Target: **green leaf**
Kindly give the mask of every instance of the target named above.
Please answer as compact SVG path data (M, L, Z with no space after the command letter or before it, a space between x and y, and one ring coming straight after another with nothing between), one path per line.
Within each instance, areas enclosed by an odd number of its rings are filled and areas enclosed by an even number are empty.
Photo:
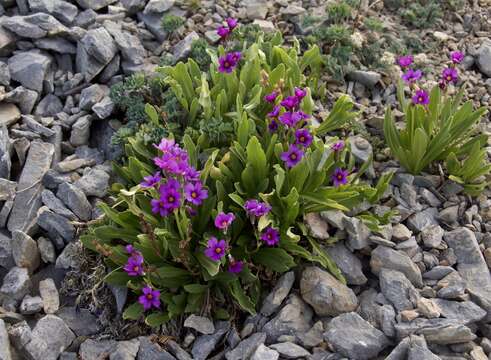
M189 284L184 286L185 291L189 293L197 294L206 292L209 288L209 286L208 285L196 284Z
M126 308L126 309L123 313L123 319L128 320L137 320L142 316L144 309L143 311L143 306L139 303L134 303Z
M230 285L230 292L241 308L248 312L252 315L256 315L255 305L252 301L247 295L244 291L238 280L233 282Z
M146 324L151 327L157 327L169 321L170 319L168 314L160 312L161 313L153 313L147 316L146 315L145 322Z
M291 256L284 250L280 248L261 248L253 257L254 262L263 265L269 269L277 272L282 273L287 271L296 265L292 256ZM281 245L281 239L280 242Z
M145 105L145 112L150 120L150 121L156 125L159 125L159 117L155 107L148 103L146 104Z
M195 254L196 258L201 265L211 277L215 276L219 273L220 267L220 262L218 261L214 261L205 256L202 252L199 252Z
M108 274L105 276L104 281L109 284L113 285L122 286L126 287L127 283L132 279L126 272L121 271L121 267L117 269L112 271Z

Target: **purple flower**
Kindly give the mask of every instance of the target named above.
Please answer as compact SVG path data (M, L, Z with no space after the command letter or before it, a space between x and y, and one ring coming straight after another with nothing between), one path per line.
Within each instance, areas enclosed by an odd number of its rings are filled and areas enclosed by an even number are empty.
M421 70L417 70L409 69L402 75L402 79L408 84L411 84L417 81L418 80L422 77L422 72Z
M204 252L206 256L212 260L217 261L218 261L223 257L224 257L227 250L227 244L225 240L222 240L218 241L215 237L211 237L208 241L206 250Z
M164 153L171 152L177 146L174 139L171 139L163 138L159 144L160 145L153 145L162 152Z
M458 70L455 68L448 67L443 70L442 75L443 80L447 83L457 83L458 79Z
M123 269L130 276L141 276L144 274L143 265L143 257L140 255L136 255L132 254L128 259L127 263L126 264Z
M155 147L162 151L162 156L154 158L154 163L165 172L173 174L182 175L186 172L189 167L188 160L188 155L186 151L182 149L176 144L174 144L174 140L168 141L170 140L163 139L160 144Z
M304 89L299 88L295 88L294 94L295 92L295 98L296 96L299 102L307 95L307 91Z
M254 199L250 199L246 201L244 205L244 209L248 212L249 215L252 215L256 217L260 217L267 214L271 211L271 207L268 203L260 202Z
M262 241L263 241L269 246L274 246L278 244L280 240L280 235L278 230L270 226L269 226L262 232L260 237Z
M223 26L222 26L217 29L217 33L220 37L221 39L225 39L230 33L231 32L230 29Z
M142 304L145 311L148 310L153 307L158 308L160 308L160 291L156 290L153 290L150 286L146 286L142 288L142 293L143 293L139 298L139 303Z
M159 189L160 197L159 199L152 199L151 202L152 212L156 214L160 214L162 216L166 216L170 214L173 210L178 209L180 205L181 195L179 191L179 183L174 179L169 179L166 185L162 185Z
M201 205L204 199L208 198L208 191L202 187L202 183L200 182L197 182L193 183L187 183L184 187L184 193L186 200L190 202L195 205Z
M201 173L194 168L195 167L189 166L185 169L184 170L183 174L184 176L186 181L198 181Z
M144 179L140 184L142 187L150 188L153 187L161 181L161 177L160 172L157 172L153 175L145 176Z
M288 110L291 111L297 108L299 104L299 98L298 98L295 96L288 96L288 97L282 100L280 104Z
M346 170L341 169L343 168L336 168L331 178L335 187L339 187L341 185L347 184L348 180L347 178L349 174L350 173Z
M279 116L279 120L285 125L288 127L294 127L302 120L303 120L302 112L298 111L299 112L286 112Z
M455 52L451 52L451 59L454 64L460 64L464 58L464 54L462 52L458 51L453 51Z
M418 90L412 98L413 105L414 104L427 105L429 102L429 97L428 93L424 90Z
M214 223L217 228L221 230L226 230L231 224L234 220L236 216L232 213L228 213L226 214L222 212L216 216Z
M413 63L413 56L411 55L405 55L407 56L403 56L399 57L398 62L399 66L400 66L403 68L405 68L409 66Z
M229 263L228 271L231 273L237 274L241 272L242 272L244 264L243 261L238 261L232 258L230 258Z
M339 141L335 143L331 146L331 149L335 152L337 152L342 151L345 145L344 141Z
M237 65L237 64L240 60L241 56L241 52L233 52L227 54L223 56L218 59L219 63L219 65L218 69L220 72L231 73Z
M287 167L289 168L293 167L298 163L300 162L304 155L303 151L296 146L291 144L288 150L289 151L283 152L280 156L280 158L285 162Z
M278 124L276 120L272 119L268 125L268 128L270 132L276 132L278 129Z
M233 18L227 18L226 20L227 24L231 31L232 30L236 28L238 24L238 20Z
M303 128L304 129L300 129L296 130L295 135L296 141L295 143L304 147L309 147L312 142L313 138L309 131L308 130Z
M125 246L125 249L128 254L133 254L135 252L134 247L130 244L129 244Z
M264 101L268 102L269 103L274 103L278 95L278 92L274 91L273 92L269 94L264 96Z
M268 117L273 118L277 118L279 116L280 110L280 106L274 106L272 111L267 114Z

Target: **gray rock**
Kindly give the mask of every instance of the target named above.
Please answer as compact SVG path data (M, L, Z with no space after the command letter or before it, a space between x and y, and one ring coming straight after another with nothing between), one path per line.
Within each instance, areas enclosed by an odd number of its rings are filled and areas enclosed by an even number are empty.
M156 13L160 14L167 11L171 8L173 7L175 1L173 0L150 0L145 7L144 12L144 14L152 13Z
M142 44L138 37L122 30L121 25L117 23L109 21L107 21L103 24L108 31L113 37L119 50L121 51L122 56L125 61L129 61L131 64L136 65L143 64L146 53L145 49ZM155 2L162 5L165 1L159 0ZM147 4L147 8L153 2L151 1Z
M74 213L67 208L60 199L58 199L52 191L46 189L42 191L42 198L43 204L49 208L50 210L71 220L76 220L77 218Z
M56 316L52 315L47 315L38 321L32 332L32 340L26 345L25 349L30 356L35 360L56 360L61 353L70 345L75 338L75 336L72 332L62 320Z
M10 179L11 163L10 153L11 151L11 141L9 137L8 128L4 125L0 125L0 178ZM0 109L0 115L3 113Z
M75 146L87 145L90 137L91 115L87 115L81 117L74 123L72 127L70 139L70 143Z
M207 359L210 353L214 350L216 346L221 340L228 331L230 327L230 323L226 321L216 323L216 330L214 334L210 335L203 335L196 339L193 345L191 352L194 360L203 360Z
M4 17L1 22L1 25L8 30L21 37L32 39L39 39L47 36L63 35L69 33L68 29L51 15L43 13L37 13L26 16L18 16Z
M369 235L370 237L370 231L368 227L359 219L355 217L344 217L343 220L344 227L348 235L347 244L348 248L354 250L358 250L362 249L366 247L370 244Z
M379 73L372 71L367 71L357 70L351 72L347 74L348 79L360 83L365 86L372 88L381 80L381 76Z
M15 300L21 300L25 295L29 293L32 285L29 276L28 270L25 268L13 267L4 277L2 286L0 289L0 294L8 298Z
M78 169L82 167L91 166L95 165L95 160L91 159L74 159L72 160L64 160L56 164L54 168L56 171L64 173L70 172Z
M339 268L346 279L347 283L351 285L362 285L366 283L367 279L362 270L362 264L359 258L355 256L352 252L347 249L345 245L341 242L337 242L334 246L324 248L326 251Z
M358 301L353 291L345 285L340 282L329 273L316 267L308 267L303 271L300 286L302 297L307 303L313 307L317 315L322 316L335 316L345 312L354 311L358 305Z
M75 307L63 307L58 311L56 315L60 317L74 333L78 336L88 336L96 334L99 330L97 319L92 313L85 309L79 309Z
M429 248L436 248L440 246L443 238L444 230L438 225L430 225L422 230L421 234L424 245Z
M18 81L20 83L25 87L29 89L34 90L40 93L43 88L43 83L50 76L52 63L52 57L40 53L30 52L20 52L8 59L9 70L12 80Z
M41 195L42 187L41 180L46 172L50 167L54 153L54 146L48 143L32 142L29 151L26 161L18 182L18 190L7 226L10 231L18 230L25 231L33 226L36 221L37 212L41 204Z
M21 118L21 114L19 109L16 105L9 103L1 103L0 106L0 126L9 126L15 123Z
M38 97L38 93L36 91L28 89L22 86L18 86L13 90L5 95L5 99L14 102L18 105L20 110L22 114L30 114L36 102Z
M101 27L100 28L89 30L79 42L77 47L76 64L77 72L85 74L85 80L88 82L101 72L105 66L111 62L117 52L117 48L113 38L110 35L105 28Z
M451 301L443 299L434 299L434 302L440 307L441 316L448 319L461 321L465 325L471 324L471 323L479 321L486 317L486 311L481 308L477 305L470 301L465 301L461 302L455 301Z
M484 41L480 48L479 49L477 55L477 65L479 69L482 73L488 77L491 77L491 42L489 41Z
M10 181L4 178L0 178L0 201L10 201L15 199L16 191L17 187L17 183L13 181Z
M28 295L26 295L23 300L20 306L20 310L21 314L25 314L26 315L39 313L42 309L43 307L43 303L42 298L38 296L32 297Z
M77 15L78 13L78 8L74 5L68 2L60 0L28 0L28 3L31 10L33 12L49 13L62 22L66 24L71 24Z
M326 333L324 335L325 339L334 347L334 349L350 359L370 359L374 358L385 348L389 345L389 341L385 335L380 331L361 318L358 314L352 312L337 316L329 322Z
M108 5L112 4L117 1L115 0L77 0L78 5L84 9L91 9L96 11L108 6Z
M52 242L49 240L43 237L39 237L37 241L40 254L42 260L46 263L54 263L56 259L56 253Z
M44 312L47 314L55 314L58 310L60 305L60 301L58 291L53 279L48 278L39 282L39 290L43 303Z
M390 305L382 305L380 308L380 328L384 333L386 336L390 337L394 337L395 335L395 328L394 326L396 322L396 314L394 308Z
M292 287L295 280L295 275L293 271L290 271L281 276L281 277L277 282L274 288L270 293L264 300L260 312L265 316L270 316L279 309L284 300L288 295Z
M423 278L433 280L439 280L441 279L452 272L455 271L452 267L446 266L434 266L430 271L426 272L423 274Z
M411 293L416 293L415 289L409 280L401 272L384 268L382 268L379 274L380 284L381 290L386 299L390 301L398 311L414 309L415 305L411 301Z
M9 56L14 48L15 50L16 38L11 32L4 28L0 27L0 56Z
M115 351L118 343L114 340L106 340L96 341L92 339L86 339L80 346L79 355L81 359L88 360L98 360L105 357Z
M84 89L83 89L80 95L79 108L82 110L90 110L92 107L106 96L108 92L108 89L105 85L94 84Z
M7 86L10 84L10 80L11 80L9 68L6 62L0 62L0 85L4 85Z
M468 342L475 339L476 335L472 333L471 329L459 322L453 320L443 319L427 319L419 318L409 322L401 322L396 324L397 337L400 339L412 334L423 335L428 342L441 345L456 344Z
M71 42L61 37L52 37L50 38L45 38L39 39L34 42L37 48L56 52L62 54L76 54L76 46Z
M308 229L311 236L317 239L322 240L327 240L330 236L328 232L329 228L328 224L322 218L319 213L309 213L304 216L304 222Z
M153 342L147 337L139 337L140 346L138 354L137 360L175 360L175 357L170 354L166 351L161 348L158 344ZM177 358L180 360L191 360L191 358L185 359Z
M395 225L392 229L392 239L396 241L397 242L402 242L410 239L412 235L412 232L403 224L402 223Z
M458 204L454 206L450 206L440 211L438 217L439 220L444 223L451 226L457 224L458 224L457 221L459 214L458 215L459 208Z
M244 1L244 3L246 7L246 15L248 19L265 19L267 15L268 11L268 3L264 0L246 0L248 1Z
M50 137L56 134L55 133L52 129L51 129L43 125L34 119L33 117L25 115L22 115L23 123L25 125L32 131L45 137ZM39 109L39 104L36 110ZM44 99L39 103L42 105L41 103Z
M0 267L4 267L5 269L9 269L16 265L15 264L12 253L12 242L11 238L2 232L0 232Z
M105 119L109 117L112 113L114 109L115 105L111 98L109 96L105 96L101 101L97 103L92 107L92 111L96 114L99 119Z
M184 327L191 328L203 334L212 334L215 332L215 328L212 321L206 317L198 316L191 314L192 315L188 316L184 322Z
M188 56L191 50L191 46L194 41L199 39L199 35L195 32L194 31L190 33L183 39L174 46L172 51L174 59L177 61L182 60Z
M275 350L269 348L263 344L260 344L255 351L251 357L251 360L278 360L279 357L279 353Z
M320 213L321 217L328 222L329 225L344 231L345 225L345 221L349 221L349 218L342 211L338 210L331 210L327 211L324 211ZM343 220L346 218L348 220Z
M39 252L36 241L31 238L30 236L21 231L16 230L12 232L12 253L16 266L27 268L31 274L37 269L40 263L40 257Z
M87 221L91 219L92 208L85 195L80 189L73 185L69 183L65 182L58 187L57 196L60 200L61 199L70 210L83 221Z
M360 136L353 136L348 138L352 154L355 156L355 159L362 163L366 162L373 154L373 148L367 140Z
M19 320L19 322L11 325L8 330L8 334L11 342L14 347L18 350L23 349L26 344L31 341L32 335L31 329L25 320Z
M10 349L10 342L5 323L1 318L0 321L0 359L5 360L12 360L12 357Z
M72 180L72 175L70 174L61 174L54 170L51 169L46 172L44 176L43 175L42 183L45 187L52 190L56 190L61 183L67 182L71 182Z
M370 262L371 269L373 273L378 275L381 269L385 268L402 272L411 282L411 283L417 287L422 287L423 285L421 273L420 269L412 261L407 254L384 246L379 245L372 253L372 256Z
M407 226L414 232L418 233L422 231L426 227L432 225L439 225L436 219L438 215L437 209L433 208L428 208L424 210L416 213L410 216L407 221Z
M80 243L76 242L71 242L64 248L62 253L58 257L56 260L56 269L72 269L77 270L80 266Z
M137 339L133 339L128 341L119 341L114 352L110 354L109 360L134 360L138 353L140 345L139 341Z
M37 224L44 230L45 230L49 238L53 241L57 248L63 248L65 242L70 242L74 240L75 234L75 228L67 218L58 214L54 213L50 211L46 208L41 209L39 216L37 220Z
M145 7L146 1L144 0L122 0L121 4L131 15L140 11Z
M303 302L297 295L290 295L286 305L280 310L276 316L264 325L262 330L268 335L268 342L275 342L280 336L285 335L302 337L304 333L311 329L312 325L312 319L313 313L310 307Z
M143 22L148 30L154 35L157 40L162 42L166 40L168 36L168 33L162 29L162 14L154 13L149 13L145 14L139 11L138 16L139 21Z
M256 333L243 340L238 344L236 348L229 352L224 355L227 360L244 360L249 359L259 346L259 345L263 344L266 340L266 333Z
M280 355L284 357L284 358L291 359L303 358L311 355L309 352L300 346L294 343L290 342L282 342L284 343L273 344L269 347L277 351Z
M487 311L487 316L484 321L491 321L491 275L484 258L480 250L479 245L473 232L466 228L460 228L444 234L444 238L447 243L454 251L457 258L457 269L462 278L466 281L466 285L467 289L474 301L482 308Z

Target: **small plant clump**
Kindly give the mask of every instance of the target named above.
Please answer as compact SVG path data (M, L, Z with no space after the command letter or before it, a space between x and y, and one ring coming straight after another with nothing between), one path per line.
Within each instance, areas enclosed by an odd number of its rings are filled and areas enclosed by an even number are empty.
M461 100L463 96L463 88L456 96L452 96L447 93L448 87L459 84L459 75L457 66L464 58L463 52L455 51L450 54L450 64L442 70L441 77L439 84L429 91L417 83L423 78L423 71L413 68L413 59L410 55L399 57L398 64L404 71L401 77L398 92L399 103L405 116L406 124L405 129L397 130L390 107L387 111L384 123L384 134L392 153L406 170L413 174L419 174L436 162L444 162L451 179L464 185L464 189L471 194L477 194L489 185L484 176L490 173L491 167L487 160L484 148L487 142L487 135L476 135L477 124L486 111L485 107L474 110L470 100L461 106ZM408 102L404 95L404 82L413 94Z
M129 139L126 148L127 162L114 168L123 182L113 186L116 201L113 206L103 205L104 221L93 226L82 239L85 246L102 254L112 271L105 279L109 283L127 286L135 295L133 303L127 307L123 317L136 320L144 316L147 324L157 326L184 313L205 311L219 318L230 317L236 306L254 315L261 296L261 287L272 275L285 272L302 260L321 264L343 282L343 277L328 255L303 225L303 217L310 213L333 209L347 211L364 201L376 202L386 190L392 174L384 174L374 186L361 180L369 162L357 168L348 143L338 138L326 138L326 134L346 126L356 115L348 97L338 99L329 116L319 124L314 123L314 95L320 87L321 60L318 47L313 46L302 54L282 45L280 36L271 43L256 42L239 52L221 47L213 54L209 72L203 72L193 59L159 69L163 82L169 85L184 111L187 124L203 123L229 126L227 137L215 143L208 134L185 132L180 139L173 131L154 145L147 145L135 137ZM144 108L150 123L161 124L165 119L159 112L159 107L147 103ZM366 220L375 223L382 221L368 216Z
M180 27L184 25L185 21L183 17L178 16L171 14L167 14L162 17L162 29L167 32L171 34L178 30Z

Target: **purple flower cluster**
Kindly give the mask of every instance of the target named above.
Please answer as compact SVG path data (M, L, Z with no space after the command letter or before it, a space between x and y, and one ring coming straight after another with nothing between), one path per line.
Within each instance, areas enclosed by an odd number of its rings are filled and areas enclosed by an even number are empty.
M144 259L141 253L135 250L132 245L127 245L125 248L127 252L130 256L128 258L127 262L123 268L123 269L128 275L133 277L140 276L144 275L144 271L143 266Z
M244 207L249 216L258 217L264 216L264 215L268 214L271 210L271 206L268 204L264 202L260 202L254 199L250 199L245 202Z
M138 300L140 304L142 304L145 311L151 309L152 307L156 308L160 308L160 291L158 290L154 290L151 286L147 285L141 289L143 294L140 296Z
M270 226L269 225L261 234L260 239L264 242L269 246L274 246L278 244L280 240L280 234L278 230Z
M439 85L441 89L445 89L447 85L451 83L456 84L459 79L459 75L456 66L462 62L464 58L464 54L459 51L455 51L450 53L451 64L447 67L443 69Z
M402 56L398 58L397 62L400 67L403 68L407 68L413 64L413 56L411 55L405 55L407 56Z
M293 167L301 161L304 155L304 152L300 148L295 145L290 145L287 151L282 153L281 153L280 157L285 163L288 168L292 168Z
M228 37L237 26L238 24L238 20L233 18L230 18L226 19L227 26L222 26L217 29L217 34L221 37L219 38L224 39Z
M402 56L398 59L398 63L401 68L405 70L401 77L408 86L413 90L416 90L412 98L412 103L415 105L421 105L426 106L429 102L429 95L427 91L416 86L416 82L422 78L423 74L422 70L415 70L409 67L413 64L413 58L410 54L406 56Z
M412 98L412 100L413 104L418 105L428 105L429 103L429 96L428 92L422 89L418 90L417 90L415 94Z
M335 143L331 146L331 149L335 152L339 152L343 150L345 146L345 145L344 141L339 141Z
M218 71L224 73L231 73L235 68L238 64L241 58L241 53L239 52L230 52L223 56L218 59L219 64Z
M347 184L348 180L349 173L348 170L345 170L340 168L336 168L331 177L334 186L337 187Z
M194 167L190 165L187 152L181 148L173 139L167 139L163 138L159 144L154 146L163 154L154 158L154 163L159 167L161 171L149 176L146 176L140 185L145 188L156 187L158 190L159 197L151 200L151 206L153 214L159 214L166 217L183 204L184 200L192 205L199 206L208 196L208 191L204 187L199 178L200 174Z
M226 232L229 227L235 219L235 215L232 213L226 213L220 212L216 217L214 223L216 228L217 228Z

